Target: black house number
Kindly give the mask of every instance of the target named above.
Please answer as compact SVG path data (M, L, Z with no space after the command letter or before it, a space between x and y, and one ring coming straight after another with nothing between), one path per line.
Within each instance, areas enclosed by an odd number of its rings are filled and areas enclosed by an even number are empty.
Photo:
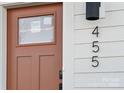
M93 41L92 44L93 49L92 52L97 53L98 53L100 48L99 47L98 43L100 42L98 41ZM92 63L93 61L92 67L98 67L99 65L99 63L98 56L92 56ZM96 26L92 33L94 36L95 34L98 39L99 35L98 26Z

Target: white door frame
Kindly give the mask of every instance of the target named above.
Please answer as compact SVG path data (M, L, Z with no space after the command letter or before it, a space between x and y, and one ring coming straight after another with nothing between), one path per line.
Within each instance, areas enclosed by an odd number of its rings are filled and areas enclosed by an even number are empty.
M35 3L37 2L33 3L32 2L28 3L4 3L0 4L0 90L5 90L7 89L6 85L7 86L6 82L7 84L7 9L14 8L29 6L39 5L50 4L52 4L48 2ZM62 8L64 9L62 10L66 12L63 12L63 25L63 29L66 30L65 28L66 26L64 24L67 22L65 21L64 20L66 19L67 13L66 15L64 14L68 12L64 10L69 7L67 7L68 5L68 3L63 3L63 7L65 6L65 8ZM66 42L64 43L63 44L63 48L65 44L66 44ZM65 35L64 31L62 32L64 33L63 36ZM63 42L66 41L64 40L66 39L63 39ZM54 2L51 3L55 3L56 2ZM64 65L64 60L63 63ZM66 37L62 37L64 38ZM64 53L63 54L64 56Z
M6 75L7 71L6 70L7 66L6 62L7 64L7 52L6 54L7 46L7 36L6 38L7 34L7 23L6 18L7 20L6 9L2 6L0 6L0 89L6 89Z

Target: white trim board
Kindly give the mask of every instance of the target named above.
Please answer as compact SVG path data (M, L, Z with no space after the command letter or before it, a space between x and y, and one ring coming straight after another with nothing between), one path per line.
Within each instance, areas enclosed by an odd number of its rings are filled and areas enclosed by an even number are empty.
M7 29L6 31L7 27L6 18L7 17L6 13L6 9L2 6L0 6L0 89L6 89L6 69L7 65L5 64L7 63L6 59L7 61L6 56L7 56L6 49L7 51L6 45L7 41L6 43Z
M12 2L7 3L9 2L5 3L0 3L0 6L2 6L8 9L13 8L25 7L29 6L42 5L49 4L56 3L58 2L18 2L12 3L14 2L10 3Z
M73 61L73 42L72 44L73 40L73 27L74 29L73 24L73 18L74 20L73 15L74 15L73 11L74 13L73 8L73 3L67 3L69 2L63 4L63 89L65 90L69 89L73 89L73 66L72 67Z

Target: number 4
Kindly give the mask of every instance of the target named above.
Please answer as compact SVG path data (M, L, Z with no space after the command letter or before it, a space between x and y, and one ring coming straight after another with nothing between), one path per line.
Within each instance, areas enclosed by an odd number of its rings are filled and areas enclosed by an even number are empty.
M93 34L97 35L96 36L97 38L99 34L98 30L98 26L96 26L92 33Z

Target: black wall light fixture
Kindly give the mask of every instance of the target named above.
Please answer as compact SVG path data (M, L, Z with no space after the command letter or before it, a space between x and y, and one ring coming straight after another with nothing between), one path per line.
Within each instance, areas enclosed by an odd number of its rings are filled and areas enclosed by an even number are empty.
M92 20L90 21L94 20L98 20L99 19L99 15L100 11L99 12L100 8L99 10L100 6L100 2L86 2L86 19L88 20Z

